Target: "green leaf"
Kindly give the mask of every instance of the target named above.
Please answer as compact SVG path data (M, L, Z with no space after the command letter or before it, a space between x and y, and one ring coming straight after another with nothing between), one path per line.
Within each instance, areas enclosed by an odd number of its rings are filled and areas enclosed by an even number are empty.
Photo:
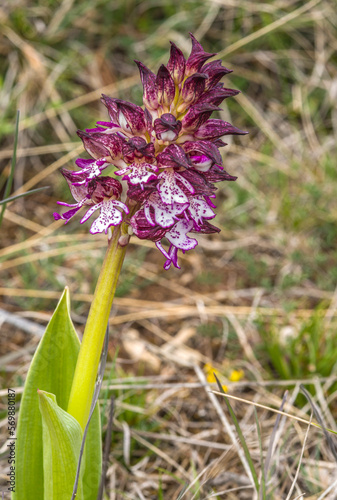
M55 395L48 393L44 391L38 390L40 411L42 416L43 438L44 492L44 496L45 500L69 500L72 494L81 445L82 439L82 429L76 419L60 408L57 404ZM82 482L80 479L77 496L77 500L83 500L82 487Z
M11 500L50 500L44 497L42 430L42 422L37 393L38 389L54 394L57 399L59 407L66 411L78 354L80 343L69 314L69 293L66 289L60 300L34 356L28 373L20 408L17 432L16 490ZM99 418L99 411L97 406L90 424L85 451L84 462L84 476L86 480L84 495L84 500L96 500L100 480L101 466L101 436Z

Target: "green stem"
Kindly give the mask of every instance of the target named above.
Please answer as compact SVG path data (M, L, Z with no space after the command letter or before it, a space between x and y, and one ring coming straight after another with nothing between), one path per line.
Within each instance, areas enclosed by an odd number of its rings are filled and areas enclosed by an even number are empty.
M73 380L71 392L68 405L68 411L80 424L84 431L89 414L105 335L111 308L119 276L125 256L127 246L120 246L118 242L122 232L122 227L116 227L109 243L94 295L85 329Z

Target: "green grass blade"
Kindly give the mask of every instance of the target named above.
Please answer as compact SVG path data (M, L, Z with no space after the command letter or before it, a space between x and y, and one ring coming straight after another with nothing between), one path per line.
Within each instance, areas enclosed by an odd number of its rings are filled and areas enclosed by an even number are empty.
M259 500L266 500L266 483L265 470L263 456L262 440L261 433L260 425L259 424L257 412L255 406L254 409L254 414L255 418L258 437L260 451L261 471L261 483L259 489Z
M330 449L337 463L337 445L335 441L329 433L328 433L319 410L313 401L311 396L309 392L307 391L303 385L304 384L300 384L300 389L308 401L317 420L322 429L327 442Z
M4 196L5 200L9 196L12 186L14 178L14 173L16 162L16 157L18 140L19 126L19 119L20 113L21 112L17 111L16 121L16 125L14 139L13 155L12 157L11 168L9 176L6 185L4 193ZM0 228L1 226L4 215L4 213L6 208L6 204L7 203L3 204L2 209L0 215Z
M229 412L237 432L242 447L250 469L256 489L256 491L259 491L259 485L258 476L255 469L254 464L249 451L247 444L240 427L239 423L227 397L225 392L222 387L222 386L215 373L214 372L214 376L217 382L218 387L220 392L224 395L224 399Z
M45 186L43 187L37 188L17 195L0 200L0 205L5 205L9 202L11 202L18 199L29 195L46 189L50 187L49 186ZM1 224L1 220L0 222Z

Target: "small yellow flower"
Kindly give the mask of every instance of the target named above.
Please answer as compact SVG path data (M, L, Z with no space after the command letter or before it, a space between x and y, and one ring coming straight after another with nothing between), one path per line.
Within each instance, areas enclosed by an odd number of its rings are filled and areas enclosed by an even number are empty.
M237 382L241 380L244 376L244 372L242 369L238 370L234 370L236 369L232 370L230 374L229 379L232 382Z
M221 374L218 370L209 363L206 363L204 366L204 370L206 375L206 379L208 383L215 383L217 382L215 376L216 375L218 379L220 378ZM228 391L228 387L226 385L222 385L223 390L226 392Z

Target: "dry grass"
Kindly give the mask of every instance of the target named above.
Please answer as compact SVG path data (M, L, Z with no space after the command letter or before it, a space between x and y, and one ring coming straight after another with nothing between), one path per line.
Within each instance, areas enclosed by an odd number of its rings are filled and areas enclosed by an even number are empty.
M335 164L337 132L336 96L337 80L336 36L337 16L334 3L328 0L259 2L222 0L147 1L34 1L16 0L0 5L0 90L1 190L9 173L16 109L21 111L18 159L13 194L48 185L50 189L8 204L0 235L1 309L0 379L2 388L15 387L19 395L42 328L48 320L63 287L68 284L72 292L74 323L82 331L106 244L105 237L92 237L74 222L65 227L51 218L57 200L68 197L58 169L71 164L83 150L74 133L105 117L98 98L102 92L140 103L140 85L133 59L141 59L153 69L166 60L169 39L189 51L187 32L192 31L208 50L218 51L226 66L235 69L227 84L243 91L238 98L226 103L222 116L251 134L228 145L225 160L227 171L238 176L237 182L224 185L217 199L220 236L199 239L197 250L182 257L183 270L163 272L161 255L148 242L132 241L111 316L110 361L102 397L105 437L109 396L115 395L112 443L107 466L106 499L261 499L254 493L250 470L223 400L211 393L203 367L208 363L218 370L231 395L278 410L287 388L290 393L282 410L308 423L312 409L300 392L300 383L304 383L323 415L326 426L336 431L337 403L336 344L337 279L336 253L337 177ZM336 499L336 463L320 428L289 418L257 406L260 437L257 431L253 406L243 401L231 402L261 481L266 468L266 499ZM7 469L5 444L0 446L0 484L5 484ZM0 405L0 428L5 438L5 398ZM232 370L244 369L243 380L230 382ZM111 362L117 345L119 349L116 365Z

